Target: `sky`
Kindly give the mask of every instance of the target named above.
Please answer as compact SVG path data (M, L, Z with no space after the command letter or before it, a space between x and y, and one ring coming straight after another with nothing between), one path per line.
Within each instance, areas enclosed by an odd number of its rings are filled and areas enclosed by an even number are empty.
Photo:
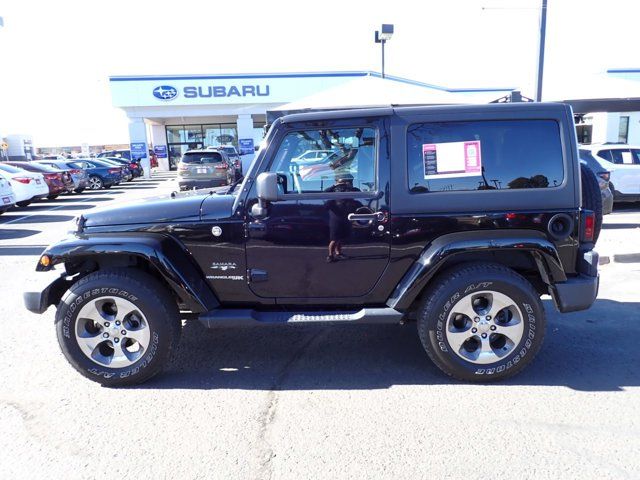
M386 47L386 73L449 87L511 87L521 89L525 95L534 96L541 0L386 0L259 1L127 0L55 1L3 0L0 4L4 25L0 30L0 134L32 134L35 146L128 143L126 114L111 105L108 77L114 75L204 74L362 70L380 71L380 46L374 43L374 32L383 23L395 24L395 34ZM604 72L609 68L640 67L640 49L637 41L640 0L548 0L548 15L544 89L579 83L586 76Z

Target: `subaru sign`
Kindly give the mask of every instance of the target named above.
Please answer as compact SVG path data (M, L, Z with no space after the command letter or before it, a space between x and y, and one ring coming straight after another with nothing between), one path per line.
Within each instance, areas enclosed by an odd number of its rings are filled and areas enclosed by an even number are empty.
M153 95L157 98L163 100L172 100L179 94L176 88L169 86L157 86L153 91Z

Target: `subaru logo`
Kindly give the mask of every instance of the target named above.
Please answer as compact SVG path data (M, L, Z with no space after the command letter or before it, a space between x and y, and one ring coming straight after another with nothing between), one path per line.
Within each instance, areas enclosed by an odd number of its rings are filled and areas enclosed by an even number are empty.
M153 91L153 95L157 98L163 100L170 100L174 98L179 94L176 88L169 86L157 86Z

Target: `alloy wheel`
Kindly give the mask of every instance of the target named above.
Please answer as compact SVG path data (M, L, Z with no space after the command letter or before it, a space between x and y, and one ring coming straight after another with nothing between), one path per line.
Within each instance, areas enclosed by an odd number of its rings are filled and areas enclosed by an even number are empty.
M487 364L495 362L509 354L517 347L523 337L524 329L524 324L522 312L513 299L502 293L494 291L481 291L466 295L456 303L452 307L448 317L445 331L447 340L453 351L460 357L475 364Z
M100 297L91 300L82 307L77 317L75 331L75 337L81 351L91 360L100 365L113 368L122 368L130 366L138 360L149 347L150 339L150 329L146 318L136 305L125 299L118 297Z

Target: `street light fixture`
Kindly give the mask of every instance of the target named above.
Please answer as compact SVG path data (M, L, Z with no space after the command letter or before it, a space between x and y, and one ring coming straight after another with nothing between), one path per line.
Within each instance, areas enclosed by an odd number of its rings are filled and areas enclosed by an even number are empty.
M382 59L382 69L381 73L383 78L385 78L385 64L384 49L386 41L390 40L393 35L394 31L394 24L382 24L380 31L376 30L375 33L375 43L381 43Z

